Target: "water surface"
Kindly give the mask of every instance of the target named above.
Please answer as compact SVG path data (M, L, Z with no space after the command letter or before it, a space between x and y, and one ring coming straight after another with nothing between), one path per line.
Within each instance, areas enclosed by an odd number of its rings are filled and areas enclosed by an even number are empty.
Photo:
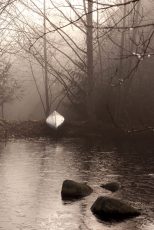
M104 146L100 142L96 143L78 139L75 140L71 139L57 141L41 139L37 140L34 139L30 140L11 140L6 143L0 142L0 230L95 230L154 230L154 153L151 151L144 153L124 151L122 152L113 146L109 148ZM142 216L119 223L108 223L99 221L90 211L90 207L99 195L105 195L125 199L135 207L142 210ZM63 202L61 199L61 187L64 179L73 179L77 181L86 181L89 185L93 187L94 191L90 196L76 202ZM113 194L110 192L100 188L100 184L115 181L120 182L121 186L119 191Z

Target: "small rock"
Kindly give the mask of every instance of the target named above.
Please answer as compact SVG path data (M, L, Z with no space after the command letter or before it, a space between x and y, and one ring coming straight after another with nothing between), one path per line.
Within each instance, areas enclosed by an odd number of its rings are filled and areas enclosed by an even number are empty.
M110 182L112 183L102 184L101 187L108 190L110 190L108 191L114 192L118 191L120 186L119 185L117 182Z
M117 199L106 197L101 197L103 196L99 197L98 197L96 201L94 203L91 208L91 211L101 219L107 221L116 220L116 221L125 219L133 217L140 215L140 212L134 208L122 201Z
M85 183L79 183L72 180L65 180L63 183L61 193L63 201L64 200L78 199L89 195L93 192L92 188Z

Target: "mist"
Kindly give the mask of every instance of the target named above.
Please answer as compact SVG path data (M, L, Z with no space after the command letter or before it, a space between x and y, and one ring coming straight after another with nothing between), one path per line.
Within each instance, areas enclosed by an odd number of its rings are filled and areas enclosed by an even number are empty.
M119 27L125 25L127 29L123 33L121 29L105 30L103 29L93 30L93 47L94 51L93 56L93 79L94 85L91 96L92 100L95 105L95 114L98 119L111 124L110 112L116 122L131 127L136 126L153 126L154 121L153 116L154 111L153 106L154 97L153 64L153 46L154 44L151 25L153 21L154 4L150 1L140 1L139 6L135 6L136 11L131 10L132 4L128 5L128 15L124 21L119 23ZM65 116L74 117L85 120L90 111L86 112L87 94L88 86L85 68L86 58L86 39L82 25L84 17L78 23L77 16L82 15L82 6L70 9L61 2L53 2L46 5L46 39L49 92L48 93L50 104L50 113L58 108ZM11 64L9 75L16 79L22 89L22 93L20 99L13 100L5 102L5 118L9 120L37 120L45 118L45 86L43 50L43 5L38 1L35 6L32 2L28 4L21 2L8 7L8 21L3 20L4 24L9 21L9 25L1 36L7 35L7 31L9 31L8 38L1 43L8 49L2 47L4 59L10 60ZM123 13L123 7L112 9L112 17L109 17L107 12L97 11L97 7L94 3L94 7L93 24L101 27L101 23L105 27L120 19ZM136 68L135 66L138 61L138 56L143 54ZM124 36L122 45L120 45L122 37L120 36ZM12 16L16 18L12 22L11 18ZM129 68L133 70L129 75ZM16 7L16 12L11 11ZM75 21L73 25L70 20ZM148 42L148 47L144 49ZM106 108L108 106L110 113ZM138 25L138 29L134 28ZM63 28L58 30L58 27ZM6 13L4 11L4 18ZM10 30L10 24L12 29Z
M0 202L0 230L17 230L21 229L34 230L123 230L150 230L154 229L154 130L154 0L6 0L2 0L0 4L0 177L1 181Z

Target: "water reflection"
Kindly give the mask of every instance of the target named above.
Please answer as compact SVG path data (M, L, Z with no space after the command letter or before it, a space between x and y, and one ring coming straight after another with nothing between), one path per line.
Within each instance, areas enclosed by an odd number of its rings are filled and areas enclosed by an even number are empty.
M35 140L27 141L21 140L8 142L6 146L0 142L0 179L1 183L0 192L0 229L7 230L25 229L30 230L41 229L45 230L49 229L56 230L65 229L78 230L101 230L102 228L105 230L111 229L116 230L151 230L154 228L153 215L154 209L153 196L154 188L152 175L154 174L154 158L152 153L146 154L146 156L141 156L137 153L117 152L114 148L107 149L99 143L88 143L83 140L67 140L55 141L54 140ZM111 225L107 223L101 222L92 215L90 208L92 204L99 195L108 195L128 199L135 207L143 209L143 216L120 223ZM61 188L63 180L70 178L79 181L87 181L94 189L93 194L83 199L76 202L68 202L64 204L61 198ZM122 188L117 193L113 194L99 187L101 183L109 182L116 181L122 184Z

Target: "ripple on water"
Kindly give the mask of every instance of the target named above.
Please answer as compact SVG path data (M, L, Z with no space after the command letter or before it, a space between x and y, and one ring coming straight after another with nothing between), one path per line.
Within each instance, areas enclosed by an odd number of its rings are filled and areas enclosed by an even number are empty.
M41 139L39 140L12 140L5 145L1 144L0 165L0 178L1 182L0 191L0 229L5 230L15 230L19 229L34 230L69 230L123 230L150 230L154 229L154 154L150 153L146 154L132 153L119 153L116 149L115 151L104 149L101 145L89 144L82 140L65 140L58 141ZM108 223L100 221L91 213L90 208L94 201L99 195L110 196L127 200L135 207L142 210L142 214L140 217L125 221L121 223ZM94 191L90 196L76 202L63 202L61 199L61 188L63 180L69 178L79 181L83 181L87 182L93 187ZM100 184L113 181L118 182L121 186L120 190L113 194L110 191L100 188Z

